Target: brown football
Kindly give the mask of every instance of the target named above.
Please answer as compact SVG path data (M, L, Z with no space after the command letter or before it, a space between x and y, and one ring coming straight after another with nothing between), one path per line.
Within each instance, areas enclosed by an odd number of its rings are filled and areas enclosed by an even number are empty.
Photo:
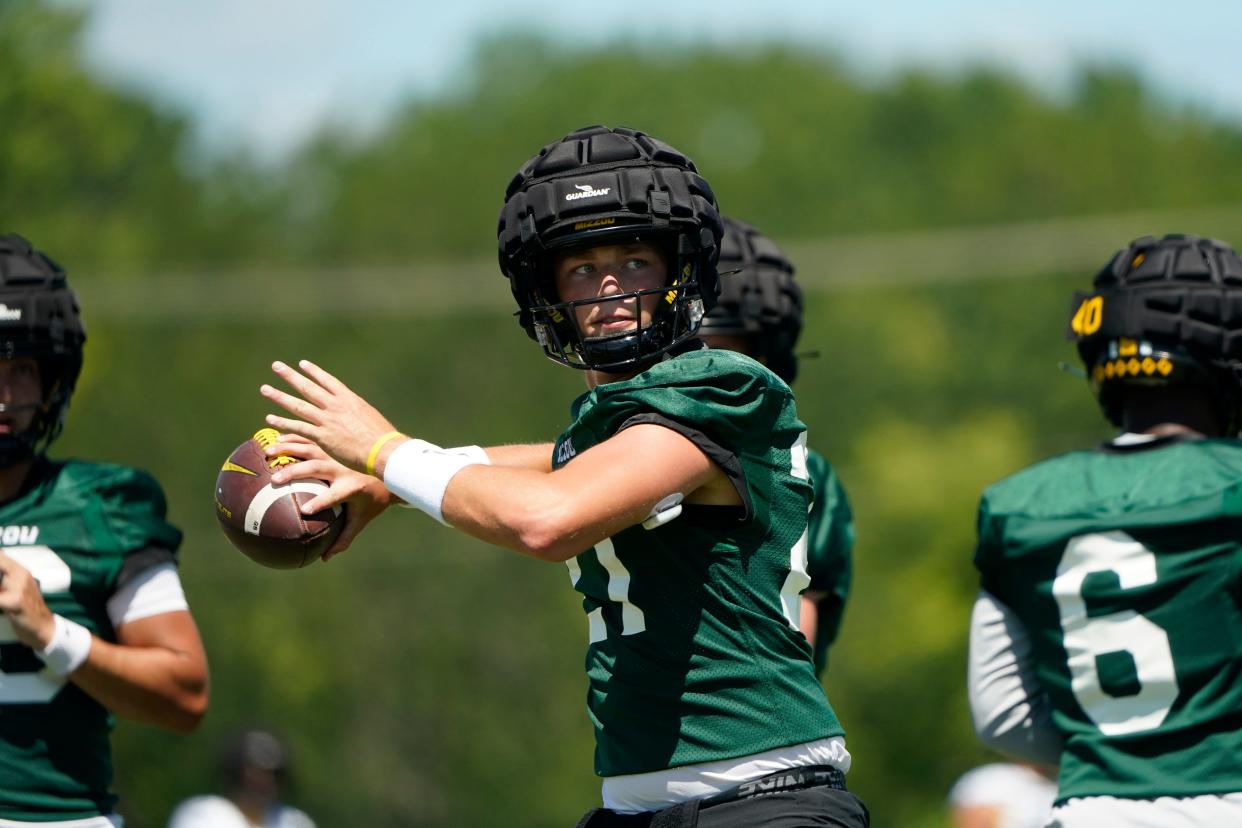
M268 458L264 453L266 447L277 441L277 430L265 428L240 445L223 464L216 481L215 494L216 516L225 535L236 548L256 562L271 568L286 569L302 567L319 559L340 534L345 522L344 507L340 506L310 515L303 515L300 510L302 504L328 488L326 482L315 480L298 480L279 485L272 484L271 475L278 467L299 461L291 457Z

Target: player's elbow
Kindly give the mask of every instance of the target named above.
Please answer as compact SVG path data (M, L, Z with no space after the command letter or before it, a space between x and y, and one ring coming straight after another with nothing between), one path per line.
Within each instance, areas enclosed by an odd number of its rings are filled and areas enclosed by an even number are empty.
M995 748L996 745L1005 743L1007 737L1014 729L1004 716L993 715L994 711L982 711L972 706L972 722L977 739L986 746Z
M980 742L991 750L1018 760L1052 766L1059 764L1061 748L1061 738L1058 730L1041 712L1038 704L1032 705L1024 704L1001 708L987 708L972 703L972 718L975 732Z
M156 723L163 728L179 734L188 734L197 729L208 710L210 698L209 680L205 662L182 669L164 694L163 704L159 706L159 719Z
M205 680L200 686L188 688L178 696L168 713L164 724L165 728L179 734L190 734L198 728L206 714L209 706L209 691Z
M1014 734L1030 729L1030 704L1025 698L1018 702L1006 696L999 695L996 689L987 684L970 684L968 693L972 723L977 738L986 746L997 749L1013 740Z
M553 563L563 563L583 551L584 547L573 542L571 537L546 526L537 526L523 532L518 536L522 552L543 561Z
M526 509L515 526L515 533L522 552L543 561L561 563L575 556L591 545L582 541L583 531L575 519L573 510L562 503L548 503L539 508Z

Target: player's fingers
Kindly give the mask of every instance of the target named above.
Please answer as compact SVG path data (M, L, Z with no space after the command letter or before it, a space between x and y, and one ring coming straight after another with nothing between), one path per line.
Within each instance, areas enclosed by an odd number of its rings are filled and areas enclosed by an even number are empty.
M11 557L0 553L0 610L11 610L20 605L26 581L29 577L29 572Z
M321 559L325 561L346 550L367 525L377 516L378 512L356 502L351 504L346 513L346 523L336 541L325 552Z
M303 359L299 361L298 366L310 377L321 386L332 394L353 393L343 382L330 373L311 361Z
M309 515L328 510L344 502L346 498L345 495L334 492L331 487L328 490L306 501L301 504L300 511L305 515Z
M17 561L2 551L0 551L0 587L7 588L12 587L20 581L23 575L28 574L28 571Z
M339 475L341 468L333 464L334 468L325 468L329 465L325 462L314 476L318 479L330 481L329 488L301 505L302 514L311 514L342 505L358 491L357 482L350 477L356 473L348 472L344 475ZM347 520L351 515L347 514Z
M312 403L287 393L265 383L260 388L261 395L291 413L303 419L317 424L322 422L323 409Z
M282 443L311 443L311 441L300 435L289 433L291 434L280 434L278 439Z
M296 441L288 441L283 437L278 441L264 450L265 455L270 458L285 456L294 457L300 460L319 460L328 458L327 453L315 443L309 440L303 439Z
M319 383L312 378L309 378L283 362L276 361L272 363L272 370L301 395L321 407L325 407L330 402L331 394Z
M329 560L347 549L360 532L362 527L351 528L351 524L347 522L340 535L332 545L323 554L320 559L325 562Z
M283 433L288 432L302 435L313 441L319 432L314 425L298 420L288 418L272 414L265 416L265 423Z
M273 471L272 476L272 482L278 485L295 480L310 479L331 481L339 469L339 465L330 460L310 459L295 463L289 464Z

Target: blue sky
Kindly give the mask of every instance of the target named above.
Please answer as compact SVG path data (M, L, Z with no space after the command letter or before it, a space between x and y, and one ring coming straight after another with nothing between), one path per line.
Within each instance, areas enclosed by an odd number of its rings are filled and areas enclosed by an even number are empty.
M327 120L373 130L405 96L432 94L449 86L466 65L477 38L519 28L541 31L571 44L589 45L620 35L672 42L786 41L830 49L845 56L863 74L878 76L910 63L951 69L982 60L1006 65L1055 92L1081 62L1120 60L1136 67L1164 94L1242 120L1242 3L1226 0L1188 0L1177 5L1146 0L1030 0L895 0L891 2L784 0L591 3L547 0L541 2L358 0L95 0L86 42L91 62L104 76L151 93L196 116L203 144L217 149L245 144L262 157L279 158Z

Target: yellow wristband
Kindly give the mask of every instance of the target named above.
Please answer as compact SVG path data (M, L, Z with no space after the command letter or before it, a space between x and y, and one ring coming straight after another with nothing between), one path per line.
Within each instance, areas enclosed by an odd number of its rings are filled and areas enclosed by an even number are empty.
M375 475L375 464L379 453L383 446L395 438L405 436L400 432L396 431L392 431L380 436L373 444L369 452L366 463L366 473L369 475Z

